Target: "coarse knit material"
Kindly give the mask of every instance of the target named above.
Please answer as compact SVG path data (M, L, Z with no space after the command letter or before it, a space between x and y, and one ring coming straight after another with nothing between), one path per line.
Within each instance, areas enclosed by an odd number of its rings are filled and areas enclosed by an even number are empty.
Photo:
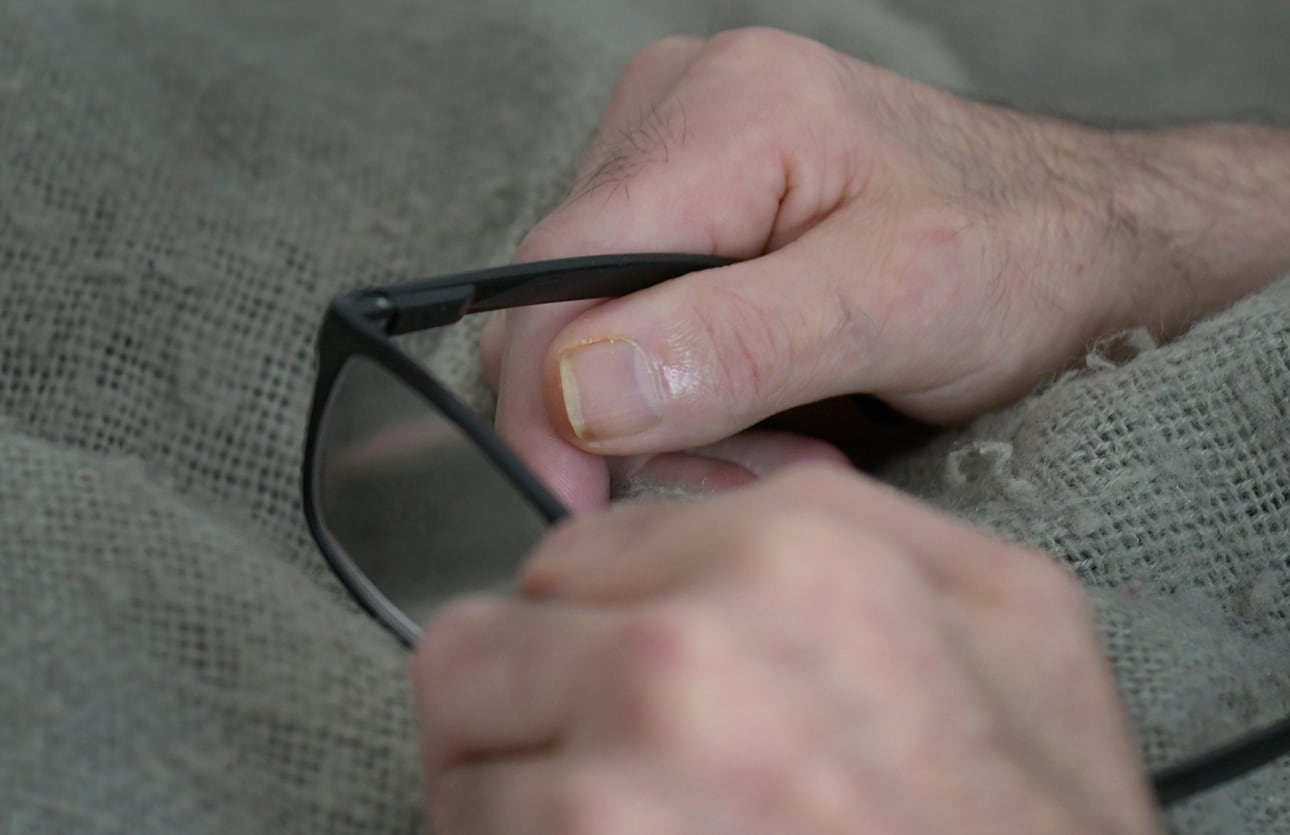
M1063 34L1087 45L1006 76L983 55L1023 59L1043 20L1023 15L974 41L932 0L890 5L876 0L594 2L251 0L7 0L0 4L0 621L0 825L4 833L385 833L422 831L424 801L403 649L351 602L328 571L302 521L299 468L314 367L314 339L327 298L348 288L500 263L564 190L622 65L641 46L675 32L702 35L753 22L787 28L932 84L1100 118L1233 115L1225 105L1290 113L1283 36L1290 24L1284 3L1233 3L1201 22L1150 3L1085 3ZM974 523L1045 549L1084 580L1146 763L1158 768L1290 711L1290 441L1290 282L1280 282L1161 347L1129 334L1130 352L1094 349L1082 369L887 466L883 478ZM1176 809L1168 824L1187 835L1290 832L1290 764L1284 762ZM481 408L488 407L469 328L407 341L410 349ZM1224 26L1246 47L1222 52L1188 84L1149 86L1141 67L1192 67L1191 37ZM1132 42L1125 6L1178 27L1173 41L1154 28L1140 51L1107 46Z

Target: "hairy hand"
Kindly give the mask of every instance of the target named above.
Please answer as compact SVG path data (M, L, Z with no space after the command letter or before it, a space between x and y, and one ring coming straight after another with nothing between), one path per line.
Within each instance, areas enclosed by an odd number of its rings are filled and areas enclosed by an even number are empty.
M518 252L521 260L615 251L688 251L751 259L605 303L578 303L513 310L491 323L484 340L484 365L499 392L498 430L575 510L597 505L607 497L605 456L646 454L710 444L790 407L845 393L872 392L911 416L934 422L953 422L1014 398L1050 373L1113 323L1117 294L1113 279L1134 254L1130 232L1117 225L1106 156L1114 146L1100 133L965 101L844 56L811 41L769 30L744 30L705 41L666 40L642 52L623 73L581 176L564 203L531 232Z
M522 598L475 597L450 606L429 625L417 649L413 670L434 830L445 835L504 833L903 833L921 835L984 833L1156 833L1149 796L1082 597L1072 577L1044 556L992 538L839 468L817 467L792 471L708 502L675 505L624 503L557 528L525 567Z

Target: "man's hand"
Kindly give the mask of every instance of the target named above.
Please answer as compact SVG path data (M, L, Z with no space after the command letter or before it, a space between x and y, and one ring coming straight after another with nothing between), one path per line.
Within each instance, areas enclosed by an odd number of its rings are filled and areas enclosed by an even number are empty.
M803 39L770 30L744 30L702 41L670 39L643 51L624 72L580 176L565 202L531 232L517 253L520 260L622 251L682 251L750 259L604 304L580 303L509 312L492 323L482 345L485 369L499 391L498 431L575 511L597 506L607 497L606 457L647 454L711 444L789 407L845 393L870 392L912 416L931 422L956 422L1018 397L1109 331L1145 324L1162 336L1290 269L1290 145L1284 133L1219 127L1157 134L1106 132L978 104L917 84Z
M433 826L442 835L627 833L902 833L906 835L1156 833L1148 792L1084 603L1073 578L1048 558L989 537L837 467L800 469L700 504L627 503L572 521L554 532L525 566L521 598L477 597L452 605L431 622L419 645L413 666Z

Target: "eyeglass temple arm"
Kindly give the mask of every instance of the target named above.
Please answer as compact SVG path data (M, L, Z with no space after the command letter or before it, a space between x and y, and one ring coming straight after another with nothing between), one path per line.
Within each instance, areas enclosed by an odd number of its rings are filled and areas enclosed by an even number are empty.
M708 256L673 254L590 256L507 266L391 285L361 292L352 299L364 317L381 322L390 336L451 324L467 314L520 306L575 300L623 296L686 274L733 263L730 259Z

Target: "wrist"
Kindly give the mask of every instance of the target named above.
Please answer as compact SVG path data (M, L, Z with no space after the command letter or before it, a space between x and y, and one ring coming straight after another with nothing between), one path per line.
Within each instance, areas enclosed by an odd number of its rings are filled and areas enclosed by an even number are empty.
M1114 302L1107 312L1106 331L1144 325L1162 338L1177 333L1202 316L1222 308L1290 272L1290 132L1252 126L1215 124L1163 130L1105 133L1103 146L1110 155L1106 166L1108 235L1127 256L1127 268L1112 277Z

